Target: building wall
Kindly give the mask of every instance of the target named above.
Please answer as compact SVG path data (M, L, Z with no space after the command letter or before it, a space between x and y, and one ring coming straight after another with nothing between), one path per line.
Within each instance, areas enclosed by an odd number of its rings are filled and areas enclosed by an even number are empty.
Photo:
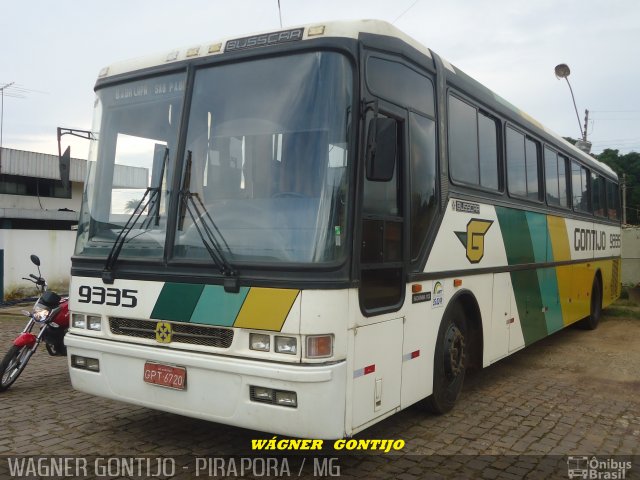
M3 280L4 284L4 298L25 295L33 295L35 291L32 284L20 278L27 277L31 273L37 274L37 267L30 262L30 255L35 254L41 259L41 273L52 289L60 293L66 292L70 279L71 259L74 250L76 231L54 230L0 230L0 249L4 254Z
M72 182L71 187L72 199L45 197L40 197L40 202L36 196L0 194L0 204L1 208L12 208L38 210L57 210L63 208L79 212L81 205L84 184L80 182Z
M631 227L622 229L622 281L623 285L636 285L640 284L640 227Z

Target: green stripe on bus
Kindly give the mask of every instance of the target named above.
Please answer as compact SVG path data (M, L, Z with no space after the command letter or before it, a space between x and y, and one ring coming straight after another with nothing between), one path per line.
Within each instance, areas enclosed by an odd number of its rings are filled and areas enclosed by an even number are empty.
M502 234L507 256L508 264L512 265L524 263L533 263L535 259L534 251L528 222L526 212L524 211L501 207L496 207L496 211Z
M556 268L538 269L538 279L542 298L542 302L545 307L545 312L544 314L548 333L552 333L564 327L562 310L560 301Z
M224 287L216 285L206 285L190 318L192 323L232 327L244 303L250 288L242 286L237 294L233 294L225 292Z
M204 285L166 282L162 289L151 314L151 318L156 319L189 322L191 317L203 291Z

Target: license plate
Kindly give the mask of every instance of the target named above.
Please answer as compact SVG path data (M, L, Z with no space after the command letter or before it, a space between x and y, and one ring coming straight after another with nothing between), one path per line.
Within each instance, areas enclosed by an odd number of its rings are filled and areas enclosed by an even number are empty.
M146 362L144 366L144 374L143 378L144 382L172 389L183 390L186 388L186 368L166 365L150 362Z

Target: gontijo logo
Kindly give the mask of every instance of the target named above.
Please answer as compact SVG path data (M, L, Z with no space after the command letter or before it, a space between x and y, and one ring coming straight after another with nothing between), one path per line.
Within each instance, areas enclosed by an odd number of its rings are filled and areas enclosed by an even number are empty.
M475 218L472 218L467 225L466 232L454 232L460 241L466 249L466 256L470 263L479 263L484 255L484 241L485 235L494 221Z
M171 343L172 339L172 325L168 322L163 322L161 321L156 324L155 332L156 338L157 343Z

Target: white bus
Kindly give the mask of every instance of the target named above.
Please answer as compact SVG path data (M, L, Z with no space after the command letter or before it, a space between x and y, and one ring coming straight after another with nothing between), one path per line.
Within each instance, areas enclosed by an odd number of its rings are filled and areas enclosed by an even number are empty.
M482 368L576 321L595 329L602 309L620 295L619 194L616 173L552 133L422 45L388 24L377 20L317 24L216 42L104 68L99 75L89 168L72 265L71 299L72 327L66 339L72 385L78 390L159 410L273 433L312 438L348 437L422 399L430 409L441 414L453 408L468 368ZM140 178L121 179L121 165L135 166Z

